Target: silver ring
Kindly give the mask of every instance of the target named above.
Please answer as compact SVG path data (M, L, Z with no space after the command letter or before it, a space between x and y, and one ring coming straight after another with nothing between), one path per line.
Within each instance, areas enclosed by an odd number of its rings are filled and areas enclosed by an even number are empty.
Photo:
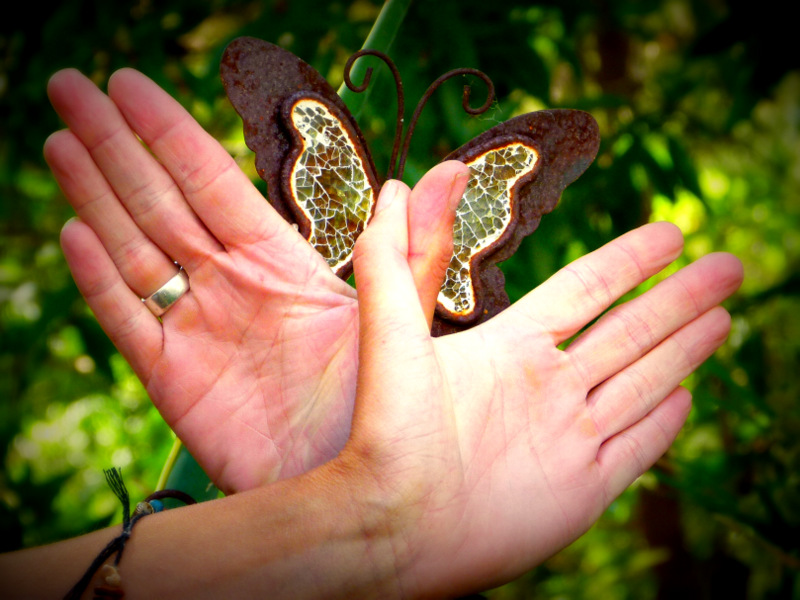
M155 292L146 298L142 298L142 301L145 305L156 317L160 317L190 289L189 278L185 271L181 268L178 273Z

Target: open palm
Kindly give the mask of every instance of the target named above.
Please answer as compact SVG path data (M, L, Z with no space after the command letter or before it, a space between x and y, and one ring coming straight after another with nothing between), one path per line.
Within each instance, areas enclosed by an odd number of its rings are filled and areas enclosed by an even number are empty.
M605 312L616 300L675 260L683 248L680 230L667 223L650 224L631 232L566 267L506 311L474 329L441 338L431 338L426 327L427 308L416 301L416 291L406 263L408 244L403 187L388 204L391 190L387 184L378 203L377 214L356 245L354 263L360 310L360 366L351 438L338 459L346 464L338 472L367 471L353 504L382 506L392 518L378 523L388 532L403 597L451 597L487 588L519 575L584 533L617 496L666 451L689 414L690 393L679 385L726 339L731 317L718 305L739 287L743 275L740 261L726 253L711 254L672 275L637 298ZM564 350L561 345L581 331Z
M62 234L62 246L77 283L102 326L141 379L162 415L216 484L226 492L238 491L302 472L336 455L347 439L356 378L358 322L355 291L333 274L322 258L268 204L227 153L174 100L143 75L127 68L111 77L108 96L74 69L54 74L48 89L53 105L69 128L51 135L45 146L45 157L79 218L68 223ZM414 267L420 289L430 285L427 247L452 225L452 214L428 199L460 194L462 165L445 165L418 185ZM176 261L190 276L191 290L159 320L140 301L177 273Z

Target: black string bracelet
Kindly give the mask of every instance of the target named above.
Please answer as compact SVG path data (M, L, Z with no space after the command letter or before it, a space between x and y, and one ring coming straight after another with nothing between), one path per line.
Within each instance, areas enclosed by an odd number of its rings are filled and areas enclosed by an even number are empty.
M82 577L65 596L63 600L79 600L96 573L112 555L117 554L113 564L111 577L107 578L109 585L95 588L95 599L108 598L124 598L124 593L119 584L119 578L115 571L120 561L125 545L131 535L134 525L145 516L163 510L162 500L166 498L172 498L180 501L188 505L197 503L191 496L178 490L164 490L156 491L137 505L135 511L131 515L129 494L121 476L121 470L117 468L103 471L109 486L123 505L123 526L121 534L109 542L105 548L98 554Z

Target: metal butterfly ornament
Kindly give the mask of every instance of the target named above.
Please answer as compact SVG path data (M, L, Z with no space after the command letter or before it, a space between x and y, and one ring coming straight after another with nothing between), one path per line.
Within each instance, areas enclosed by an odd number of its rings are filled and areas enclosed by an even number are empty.
M221 77L229 100L243 120L246 145L255 152L257 173L267 182L269 203L318 250L338 277L347 278L352 271L352 252L355 241L371 219L381 184L360 129L339 95L315 69L285 49L254 37L236 38L226 49L221 62ZM542 216L554 209L564 189L584 172L595 158L599 145L598 127L592 116L583 111L562 109L530 112L495 126L447 156L444 160L458 160L469 166L470 178L457 210L453 234L454 251L437 302L432 334L441 335L471 327L494 316L509 305L502 273L497 265L515 252L523 238L535 230ZM412 130L428 97L441 83L455 75L469 73L480 77L490 89L485 104L476 110L469 107L469 87L465 87L463 107L473 115L486 110L493 100L493 87L487 75L473 69L458 69L441 76L429 88L414 112L399 156L404 110L401 79L391 59L378 52L364 49L351 57L345 68L345 83L356 92L366 89L372 70L368 68L365 80L358 87L349 79L352 62L367 53L379 57L392 69L398 93L398 112L394 146L387 178L393 178L397 161L397 179L401 178Z

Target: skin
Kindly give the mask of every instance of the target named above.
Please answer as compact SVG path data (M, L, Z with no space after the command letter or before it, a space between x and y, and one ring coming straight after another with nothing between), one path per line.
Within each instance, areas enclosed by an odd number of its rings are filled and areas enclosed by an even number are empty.
M66 224L60 241L76 283L107 334L138 375L161 414L221 490L231 493L301 473L335 456L346 442L355 391L358 324L355 290L335 276L315 250L273 210L224 149L200 127L180 105L142 74L127 68L112 75L107 96L77 70L56 73L47 86L51 102L69 128L51 135L43 153L65 195L79 217ZM463 165L452 162L421 180L412 199L412 269L422 291L438 285L428 246L447 239L455 216L437 198L459 198L467 181ZM177 272L174 260L189 274L191 290L158 321L140 302Z
M358 241L354 264L359 293L359 348L356 396L350 438L337 457L303 475L202 504L147 517L137 526L121 567L126 597L425 598L451 598L509 581L584 533L613 499L666 452L690 411L690 394L677 385L724 341L731 321L718 302L734 291L741 281L741 265L733 256L715 253L685 268L638 297L606 313L564 351L556 346L599 314L615 299L671 261L681 249L681 238L674 225L654 224L633 231L560 271L510 311L502 331L476 327L470 345L456 349L450 337L433 339L429 333L430 297L418 291L409 263L409 189L399 182L384 186L374 221ZM0 588L9 598L48 598L70 586L113 533L106 530L51 546L0 557ZM469 356L498 358L480 367ZM48 578L39 577L40 564L48 564ZM500 370L495 364L518 357Z
M386 189L377 215L357 245L354 265L358 288L361 335L358 389L351 439L341 456L370 471L382 490L417 518L395 553L407 559L412 576L402 582L403 597L448 597L490 587L513 579L584 533L610 503L668 449L690 411L690 394L678 385L724 342L730 327L729 314L717 304L739 287L742 275L740 262L729 254L711 254L663 281L641 296L606 313L563 351L557 346L583 329L618 298L677 258L683 239L675 226L660 222L633 231L565 268L508 310L484 325L455 336L430 338L423 307L414 305L415 287L408 265L407 191L401 187L389 206Z
M122 112L142 110L141 121L125 116L166 167L141 186L119 184L134 175L114 171L122 155L113 126L97 137L61 132L49 141L46 155L81 219L64 229L64 248L77 282L108 333L141 375L160 410L188 444L210 434L213 455L198 458L224 488L242 491L223 499L148 517L138 524L122 564L126 597L407 597L453 597L509 581L583 534L611 502L667 450L689 414L691 397L679 384L725 341L731 320L720 304L742 283L741 262L727 253L713 253L680 270L638 297L607 311L616 300L675 260L682 251L682 236L675 226L660 222L639 228L569 265L496 318L466 332L432 339L428 327L452 241L431 228L423 244L426 210L451 223L454 204L463 186L463 167L452 164L436 167L412 191L398 181L385 184L373 221L357 243L353 262L359 301L333 281L329 290L322 268L291 259L306 252L300 240L242 188L235 199L257 212L240 214L229 197L223 216L217 214L231 186L217 185L238 171L215 167L213 141L197 142L195 124L162 118L178 109L129 70L111 79L110 94ZM0 589L7 597L49 597L67 590L113 533L106 531L0 558ZM158 321L140 305L149 265L163 265L165 280L175 271L165 256L176 257L190 274L193 290ZM351 315L341 335L353 337L351 363L330 361L314 372L297 343L325 342L313 327L301 338L302 324L338 328L341 315ZM78 105L67 108L69 89L108 108L114 104L70 71L51 82L51 98L74 132L81 128ZM241 443L241 414L229 408L234 397L257 423L269 424L270 439L292 439L285 454ZM334 371L336 383L309 409L303 402L301 368L319 390ZM310 453L321 463L304 474L266 485L277 463L299 470ZM135 93L134 81L156 102L135 109L120 98ZM200 359L223 375L194 389ZM250 338L251 332L272 333L270 352ZM69 175L67 152L56 149L70 142L78 169ZM150 210L134 211L140 197L150 197ZM41 563L50 565L47 579L38 575ZM564 351L558 345L582 332ZM226 444L238 450L218 455ZM330 439L344 440L338 452ZM308 422L321 425L307 435Z

